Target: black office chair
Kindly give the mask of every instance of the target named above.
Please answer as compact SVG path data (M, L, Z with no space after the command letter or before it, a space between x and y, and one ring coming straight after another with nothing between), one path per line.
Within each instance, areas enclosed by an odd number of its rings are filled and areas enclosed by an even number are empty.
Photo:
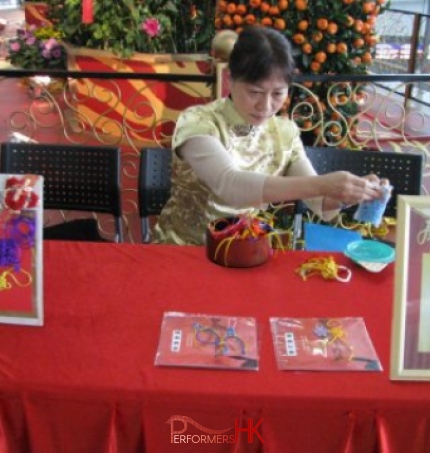
M372 173L381 178L388 178L393 188L392 196L387 205L384 215L387 217L396 217L397 209L396 199L398 194L413 195L419 195L421 192L421 187L423 163L423 156L416 154L408 154L391 152L369 151L359 150L355 151L328 147L306 147L306 152L313 166L318 174L324 174L335 171L345 170L360 176L364 176ZM347 210L347 214L352 214L358 207L354 207Z
M139 214L141 219L142 237L142 242L147 243L151 242L151 230L150 217L159 215L171 194L171 173L172 153L171 149L157 148L142 148L140 156L140 161L138 183L138 192Z
M111 214L114 218L115 224L115 242L123 242L123 235L121 219L120 172L120 148L104 146L88 146L63 144L1 143L0 168L1 173L20 174L35 174L44 176L44 209L81 211ZM99 233L96 218L74 220L44 228L44 239L95 241L106 241Z

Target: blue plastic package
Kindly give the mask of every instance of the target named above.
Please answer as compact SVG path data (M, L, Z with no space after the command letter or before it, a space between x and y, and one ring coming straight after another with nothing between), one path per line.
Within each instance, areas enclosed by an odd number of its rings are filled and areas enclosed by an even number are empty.
M377 227L381 224L384 212L385 212L386 206L391 196L393 186L386 184L381 186L381 188L383 195L381 198L369 201L364 201L360 203L357 210L354 215L354 219L360 222L366 223L370 223L376 227Z

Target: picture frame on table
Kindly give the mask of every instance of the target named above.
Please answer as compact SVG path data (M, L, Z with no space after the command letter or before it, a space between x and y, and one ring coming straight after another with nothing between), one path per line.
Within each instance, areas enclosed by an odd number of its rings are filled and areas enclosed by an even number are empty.
M43 188L44 178L39 175L22 175L0 174L0 324L14 324L32 326L44 326L43 288Z
M430 196L399 195L397 199L398 206L397 213L394 306L392 324L390 378L394 380L430 380L430 234Z

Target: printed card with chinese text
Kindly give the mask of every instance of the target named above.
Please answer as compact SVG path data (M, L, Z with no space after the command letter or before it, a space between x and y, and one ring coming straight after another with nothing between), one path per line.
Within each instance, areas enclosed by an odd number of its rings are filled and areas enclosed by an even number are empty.
M159 343L155 361L155 365L215 368L231 368L243 370L257 370L259 363L256 322L254 318L182 313L178 312L167 312L163 314Z
M362 318L346 317L342 318L270 318L272 336L278 369L283 370L308 370L331 371L382 371L382 366L374 348Z

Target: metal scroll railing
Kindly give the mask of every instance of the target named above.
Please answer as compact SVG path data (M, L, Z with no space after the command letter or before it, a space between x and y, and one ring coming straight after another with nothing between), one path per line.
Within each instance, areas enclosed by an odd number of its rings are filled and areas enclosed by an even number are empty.
M0 140L31 140L48 143L100 144L121 146L122 152L122 170L124 226L128 241L137 243L140 239L137 203L137 172L140 149L145 146L169 147L177 115L189 105L208 102L215 97L217 81L215 69L201 74L179 74L63 71L57 72L16 70L0 70L0 95L2 102L0 113ZM423 192L430 193L429 147L430 141L430 104L422 93L422 86L430 83L430 74L373 74L369 75L296 75L291 91L289 103L283 113L292 117L298 124L306 144L358 149L386 150L424 155L426 163L423 178ZM112 227L100 219L101 228L109 237Z

